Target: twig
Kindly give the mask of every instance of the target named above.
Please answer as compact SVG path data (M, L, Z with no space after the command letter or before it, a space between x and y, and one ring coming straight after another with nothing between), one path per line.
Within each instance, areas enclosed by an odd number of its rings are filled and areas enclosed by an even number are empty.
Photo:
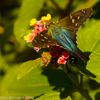
M53 3L51 4L54 4L57 9L57 10L62 11L62 10L59 6L54 0L49 0Z
M62 12L61 16L62 18L68 16L69 15L71 11L71 7L73 2L73 0L69 0L69 2L67 3L65 8Z
M66 4L65 11L67 11L67 13L70 12L71 7L74 0L69 0L68 4Z

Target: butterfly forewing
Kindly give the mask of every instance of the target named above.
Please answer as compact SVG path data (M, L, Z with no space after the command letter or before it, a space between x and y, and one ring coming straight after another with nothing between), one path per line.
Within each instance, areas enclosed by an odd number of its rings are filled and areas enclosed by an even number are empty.
M92 8L85 8L87 9L83 9L71 14L68 16L60 20L58 23L59 27L60 26L68 28L66 29L69 30L74 39L76 39L76 33L78 29L83 23L85 20L86 22L86 18L87 19L91 16L93 12Z

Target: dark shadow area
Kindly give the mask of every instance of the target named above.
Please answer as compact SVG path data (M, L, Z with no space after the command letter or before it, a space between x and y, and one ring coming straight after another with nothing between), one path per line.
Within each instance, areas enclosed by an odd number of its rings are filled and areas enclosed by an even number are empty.
M94 13L92 17L96 19L100 19L100 0L96 5L95 4L93 8L94 12Z
M95 99L96 100L100 100L100 92L98 92L97 94L96 92Z
M19 8L21 4L20 5L20 0L0 0L0 13L2 16L8 18L6 19L11 19L11 20L16 18L16 16L12 16L11 14L12 14L12 9ZM11 16L9 16L10 14Z
M46 68L45 70L44 68L42 74L46 76L47 76L49 84L51 85L49 86L54 86L53 90L55 91L59 91L60 93L60 98L63 99L70 95L70 92L71 94L74 90L75 92L75 86L74 85L67 75L63 70L58 70L50 68Z
M100 89L100 83L97 82L97 81L90 79L89 81L88 79L89 88L92 90Z
M27 62L25 61L33 60L39 57L39 54L32 48L26 48L24 51L16 53L15 60L14 59L15 63Z
M4 76L5 75L5 71L2 69L0 69L0 76Z
M1 51L2 55L6 55L11 53L15 51L16 48L14 43L13 43L9 41L7 42L6 40L6 43L1 43ZM7 48L9 49L4 49Z
M53 65L49 65L47 68L43 69L42 74L46 76L47 76L49 84L51 85L49 86L54 86L54 90L53 88L54 91L59 91L60 93L60 98L62 99L66 98L66 97L71 95L73 92L78 91L81 93L82 93L81 89L80 88L80 84L81 84L78 79L78 77L80 73L79 71L80 71L84 74L83 75L85 74L86 76L95 78L96 76L92 73L86 69L86 66L87 62L85 63L80 59L79 59L76 57L72 55L71 55L66 65L65 66L66 70L64 69L59 69L59 67L54 69L52 66ZM87 94L89 94L88 92L84 94L90 99L88 100L91 100L91 97ZM84 54L87 55L87 58L90 54L90 52ZM83 77L81 80L83 81ZM85 92L84 88L83 89ZM88 91L87 88L86 90ZM78 69L80 70L77 70Z

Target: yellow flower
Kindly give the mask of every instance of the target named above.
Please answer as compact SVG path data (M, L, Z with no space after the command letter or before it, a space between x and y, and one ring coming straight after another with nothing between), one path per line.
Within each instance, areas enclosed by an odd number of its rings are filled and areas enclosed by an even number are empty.
M42 20L43 22L51 20L51 15L49 14L46 15L48 16L44 16L41 18L41 22Z
M43 52L41 56L42 56L42 60L45 66L46 66L50 63L51 59L51 57L50 52Z
M24 40L27 41L29 40L29 34L25 36L24 35Z
M29 34L25 36L24 35L24 40L27 42L32 42L35 37L35 35L33 34Z
M37 20L35 18L30 21L30 26L34 26L36 24Z
M51 20L51 15L49 14L47 14L47 20Z

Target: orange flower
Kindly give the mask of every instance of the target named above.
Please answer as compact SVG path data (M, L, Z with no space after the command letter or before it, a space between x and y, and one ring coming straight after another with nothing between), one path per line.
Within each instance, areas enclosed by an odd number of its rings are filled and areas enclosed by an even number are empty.
M25 36L24 35L24 40L28 42L32 42L34 39L36 35L34 34L29 34Z
M46 66L50 63L51 59L51 57L50 52L43 52L42 55L42 60L45 66Z

